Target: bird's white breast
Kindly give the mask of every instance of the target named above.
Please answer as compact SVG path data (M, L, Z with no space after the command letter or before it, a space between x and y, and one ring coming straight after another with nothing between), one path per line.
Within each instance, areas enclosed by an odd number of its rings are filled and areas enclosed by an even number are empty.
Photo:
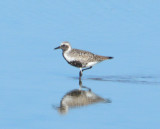
M64 57L67 61L71 62L69 61L74 61L76 59L74 57L70 56L68 52L66 52L64 53Z

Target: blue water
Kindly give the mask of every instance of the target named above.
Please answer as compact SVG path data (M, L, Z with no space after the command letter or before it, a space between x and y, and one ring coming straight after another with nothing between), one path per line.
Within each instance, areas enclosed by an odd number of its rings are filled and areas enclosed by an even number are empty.
M26 129L30 128L39 129L47 129L51 128L60 129L116 129L159 129L160 125L160 69L159 52L160 44L160 25L160 14L159 1L141 0L128 1L124 0L120 1L109 0L105 1L52 1L48 0L42 1L18 1L5 0L0 2L0 98L0 129ZM84 72L82 79L83 85L91 89L91 92L104 99L110 100L110 103L102 102L96 102L91 104L69 108L65 114L59 113L58 109L62 99L67 93L80 88L78 79L79 69L69 66L63 58L60 50L54 51L53 48L59 46L62 41L69 41L73 48L77 48L90 51L96 54L115 57L114 59L103 62L97 65L91 69ZM80 90L89 91L85 87Z

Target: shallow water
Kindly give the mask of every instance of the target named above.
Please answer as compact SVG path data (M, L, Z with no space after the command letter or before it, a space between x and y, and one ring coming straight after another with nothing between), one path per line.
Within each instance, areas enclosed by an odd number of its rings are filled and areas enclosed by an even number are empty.
M5 0L0 2L1 6L0 11L0 57L1 61L0 66L0 129L47 129L51 128L60 129L121 129L159 129L160 125L160 68L159 70L160 63L159 59L160 51L159 37L160 31L159 25L160 21L159 12L160 12L159 1L119 1L102 1L98 2L82 1L78 2L70 1L18 1ZM113 56L114 59L102 62L91 69L84 71L82 79L82 88L79 84L79 69L69 66L62 57L61 51L52 51L56 47L64 40L70 41L73 48L77 48L90 51L100 55Z
M160 104L158 100L160 96L159 94L160 90L159 85L151 83L150 82L147 84L140 80L135 83L132 80L128 75L129 80L124 82L123 81L119 82L120 77L118 77L118 81L116 81L117 77L103 78L98 77L90 78L85 76L83 80L83 85L91 89L91 91L86 88L80 88L78 83L78 79L68 78L64 76L60 77L61 76L56 77L51 74L42 81L43 77L36 80L25 81L26 78L21 79L20 83L18 78L12 85L1 88L1 127L14 128L75 128L83 128L85 125L85 128L117 128L115 127L126 128L141 128L152 127L157 128L159 124L159 108ZM81 91L91 92L97 96L101 97L100 101L96 101L92 103L90 99L86 104L80 104L82 100L79 100L77 105L73 105L66 110L68 111L59 110L60 105L63 97L72 91L71 97L78 96L82 95ZM81 93L74 93L75 89ZM84 98L83 102L84 102L87 98ZM72 101L70 99L66 101Z

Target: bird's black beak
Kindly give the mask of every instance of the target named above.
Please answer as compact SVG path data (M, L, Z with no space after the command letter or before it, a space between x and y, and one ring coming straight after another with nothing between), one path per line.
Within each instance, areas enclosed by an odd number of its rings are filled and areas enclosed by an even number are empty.
M56 49L60 49L60 45L59 47L54 48L56 51Z

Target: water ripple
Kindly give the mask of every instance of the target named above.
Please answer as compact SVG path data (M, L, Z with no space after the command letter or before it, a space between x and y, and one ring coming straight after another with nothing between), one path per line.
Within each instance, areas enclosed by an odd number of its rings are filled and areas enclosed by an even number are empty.
M88 80L101 81L115 82L124 83L140 84L149 85L160 85L160 83L159 76L154 76L144 75L140 76L140 75L135 76L135 74L133 77L133 75L113 76L96 76L90 75L92 76L84 77L83 78L84 80ZM77 79L79 78L74 78Z

